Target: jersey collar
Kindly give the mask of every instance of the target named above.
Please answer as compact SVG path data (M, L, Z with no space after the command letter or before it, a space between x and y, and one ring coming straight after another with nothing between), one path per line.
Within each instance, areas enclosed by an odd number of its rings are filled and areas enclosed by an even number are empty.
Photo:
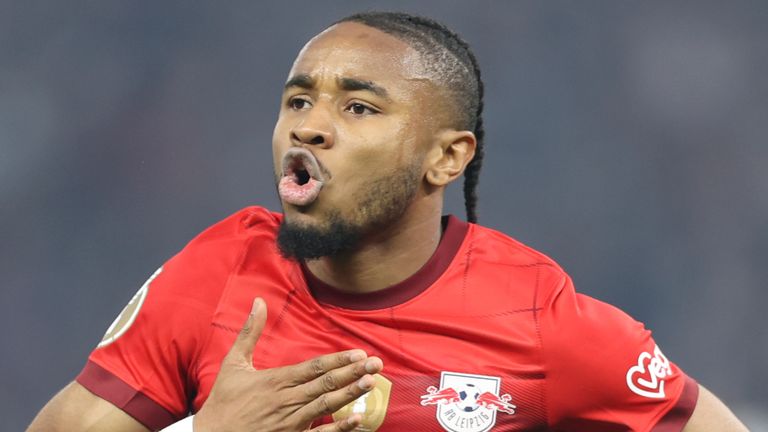
M312 274L303 262L301 268L310 291L315 299L320 303L356 310L372 310L392 307L403 303L415 297L434 283L446 270L459 249L466 235L469 225L465 222L452 215L442 217L444 231L437 249L426 263L415 273L401 282L381 290L370 293L356 294L345 292L322 281Z

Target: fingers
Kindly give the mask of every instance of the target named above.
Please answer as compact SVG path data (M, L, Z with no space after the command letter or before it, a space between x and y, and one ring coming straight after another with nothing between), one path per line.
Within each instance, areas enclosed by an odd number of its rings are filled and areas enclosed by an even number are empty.
M325 393L331 392L346 386L363 377L367 374L371 375L380 372L383 368L383 363L381 359L377 357L372 357L330 371L301 386L309 401L314 399Z
M330 415L374 388L376 382L374 376L366 374L366 375L346 386L335 391L324 393L298 410L297 415L310 421L319 417L326 415Z
M316 428L310 430L309 432L346 432L351 431L361 424L362 420L361 415L357 414L353 414L353 415L345 419L329 424L322 425Z
M227 361L245 365L252 366L252 359L254 347L260 336L266 323L267 315L267 309L264 300L260 298L256 298L253 302L251 310L243 326L225 359Z
M298 364L290 368L290 374L294 380L294 385L300 385L306 383L324 375L329 371L344 367L367 358L367 354L361 350L351 350L320 356Z

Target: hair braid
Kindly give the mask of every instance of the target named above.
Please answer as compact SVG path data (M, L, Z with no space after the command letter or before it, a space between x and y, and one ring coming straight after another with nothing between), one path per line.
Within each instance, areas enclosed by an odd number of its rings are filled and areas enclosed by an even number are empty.
M358 22L392 35L410 44L425 60L426 67L446 89L456 107L457 119L457 127L472 130L476 138L477 144L474 157L465 169L463 190L467 219L471 223L477 222L477 187L484 154L483 138L484 134L482 114L484 102L484 90L478 63L468 44L458 35L445 26L429 18L398 12L365 12L346 17L336 22Z
M480 71L475 64L475 72L478 78L478 88L479 100L474 133L476 140L476 148L474 156L465 169L464 174L464 178L463 191L465 203L466 215L468 222L477 223L478 219L477 212L477 188L484 155L484 137L485 133L483 125L482 111L484 104L484 87L480 77Z

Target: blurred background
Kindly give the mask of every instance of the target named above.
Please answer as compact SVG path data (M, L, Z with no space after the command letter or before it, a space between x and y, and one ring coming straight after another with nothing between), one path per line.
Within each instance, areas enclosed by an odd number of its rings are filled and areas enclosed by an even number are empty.
M492 1L353 2L21 1L3 0L0 4L0 333L0 430L22 430L47 400L76 375L109 324L146 278L199 231L246 205L259 204L278 209L272 177L270 144L282 85L296 53L308 39L341 16L367 9L407 10L441 20L468 39L479 59L486 84L487 157L480 183L480 222L505 232L552 256L572 275L579 290L620 307L651 328L664 353L727 402L755 430L768 430L768 317L768 83L768 2L735 0L726 2ZM464 216L459 187L450 192L447 211Z

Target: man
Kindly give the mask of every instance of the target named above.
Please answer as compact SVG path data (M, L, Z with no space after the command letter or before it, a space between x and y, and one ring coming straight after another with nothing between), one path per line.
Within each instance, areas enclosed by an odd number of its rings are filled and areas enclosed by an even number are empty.
M366 13L345 18L308 42L291 68L273 138L274 173L285 215L249 207L205 231L151 277L109 329L80 375L45 406L28 430L139 431L161 429L195 412L168 430L223 431L391 431L646 430L733 431L746 429L721 402L671 363L641 325L613 307L575 293L570 279L552 260L499 233L442 214L444 188L464 174L468 221L475 222L475 188L483 155L482 84L474 55L458 36L431 20L397 13Z

